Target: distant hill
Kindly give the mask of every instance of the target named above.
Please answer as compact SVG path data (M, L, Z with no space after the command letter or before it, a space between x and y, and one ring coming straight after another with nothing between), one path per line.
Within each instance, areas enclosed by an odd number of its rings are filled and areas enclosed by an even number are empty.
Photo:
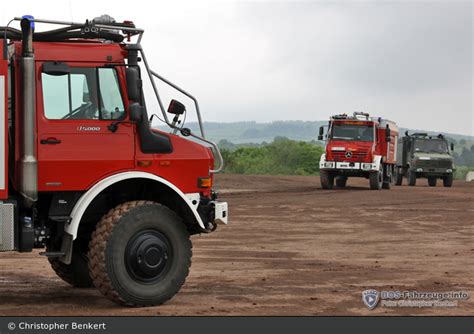
M308 141L316 141L320 125L326 125L328 121L276 121L268 123L259 123L251 121L249 122L237 122L227 123L209 122L203 123L207 138L217 142L224 139L235 144L271 142L276 136L285 137L295 140ZM448 137L454 139L456 143L463 139L469 143L474 141L474 136L469 136L450 133L442 133ZM402 128L399 130L403 134L407 129L410 133L417 132L427 132L431 135L436 135L440 133L427 130L418 130ZM197 123L185 123L193 132L198 133L198 127Z

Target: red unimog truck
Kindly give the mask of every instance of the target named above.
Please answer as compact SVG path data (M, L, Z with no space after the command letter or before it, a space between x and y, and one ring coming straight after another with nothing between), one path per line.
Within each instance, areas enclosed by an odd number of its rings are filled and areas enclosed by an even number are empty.
M369 179L370 189L389 189L393 179L393 174L396 161L398 126L393 122L380 118L370 118L368 113L354 112L353 117L345 114L332 116L329 122L325 151L320 160L320 181L323 189L332 189L335 181L337 187L345 187L349 177L364 177ZM323 141L324 127L320 127L318 139Z
M217 201L217 195L212 189L213 175L222 169L222 158L217 145L205 138L198 105L194 97L151 70L141 45L143 31L129 21L118 23L107 15L84 23L73 23L34 19L31 15L12 20L21 22L21 30L0 26L0 251L31 252L33 248L44 248L53 269L60 278L75 287L96 287L108 298L123 305L142 306L161 304L177 293L188 275L192 257L190 235L215 231L217 224L227 224L227 203ZM167 112L163 107L154 79L164 81L194 101L200 128L200 134L194 134L180 122L185 118L185 105L172 99ZM151 81L162 118L170 126L170 133L151 128L149 118L156 112L146 107L142 83L147 78ZM57 29L41 32L34 32L37 23L62 25ZM174 117L169 121L168 114Z

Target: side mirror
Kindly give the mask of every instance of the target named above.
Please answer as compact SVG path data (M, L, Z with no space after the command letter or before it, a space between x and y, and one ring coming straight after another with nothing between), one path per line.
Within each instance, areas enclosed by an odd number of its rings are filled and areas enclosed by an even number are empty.
M141 106L137 103L131 103L129 107L130 116L130 120L135 122L139 123L142 121L143 113L143 107Z
M141 97L142 81L141 81L138 68L134 67L130 67L126 69L126 78L127 92L129 100L131 100L135 102L141 102Z
M168 113L176 115L182 115L185 111L186 110L184 105L178 101L173 99L170 103L167 111Z
M386 130L386 136L385 141L387 142L391 142L391 129L390 129L388 124L387 123Z
M454 152L454 143L451 143L450 147L452 152L453 150Z
M324 128L322 125L319 129L318 141L319 140L323 140Z

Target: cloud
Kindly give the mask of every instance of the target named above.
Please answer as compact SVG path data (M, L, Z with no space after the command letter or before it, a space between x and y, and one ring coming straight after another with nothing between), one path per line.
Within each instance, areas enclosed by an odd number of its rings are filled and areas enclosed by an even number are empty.
M154 69L185 88L198 98L206 120L223 121L255 120L264 121L287 119L320 120L327 119L331 114L361 110L393 119L402 126L473 134L473 91L472 78L473 2L381 1L350 2L346 1L314 2L229 2L203 1L153 2L143 1L131 6L125 1L67 1L49 2L38 4L12 3L0 15L4 23L11 16L30 13L38 17L81 21L107 12L119 20L130 19L146 29L143 45ZM176 95L160 84L160 89L166 102ZM156 110L148 87L149 105Z

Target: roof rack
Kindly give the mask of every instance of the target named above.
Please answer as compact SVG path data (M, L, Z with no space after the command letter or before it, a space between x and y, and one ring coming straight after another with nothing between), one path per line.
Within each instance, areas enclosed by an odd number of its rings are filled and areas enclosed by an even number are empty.
M428 135L428 133L414 133L410 136L417 137L427 137Z
M370 117L369 113L362 112L356 111L354 112L353 113L353 117L357 119L360 119L360 117L364 118L364 116L366 120L369 120L369 115Z
M355 111L352 116L350 116L344 113L344 114L335 115L330 118L334 119L343 119L362 120L366 120L370 121L370 115L367 113Z
M334 115L330 117L333 119L347 119L348 117L348 115L344 113L345 114Z
M6 27L0 27L0 39L21 40L22 36L21 31L8 26L14 21L19 21L26 19L31 20L33 28L35 23L42 23L56 25L61 25L66 26L61 28L42 32L35 32L33 35L33 41L52 42L56 42L81 39L97 39L120 43L126 38L129 40L131 36L139 35L140 40L144 30L135 27L134 23L130 21L126 21L122 23L116 23L114 19L106 15L91 20L87 20L83 23L38 19L29 16L16 17L10 21Z

